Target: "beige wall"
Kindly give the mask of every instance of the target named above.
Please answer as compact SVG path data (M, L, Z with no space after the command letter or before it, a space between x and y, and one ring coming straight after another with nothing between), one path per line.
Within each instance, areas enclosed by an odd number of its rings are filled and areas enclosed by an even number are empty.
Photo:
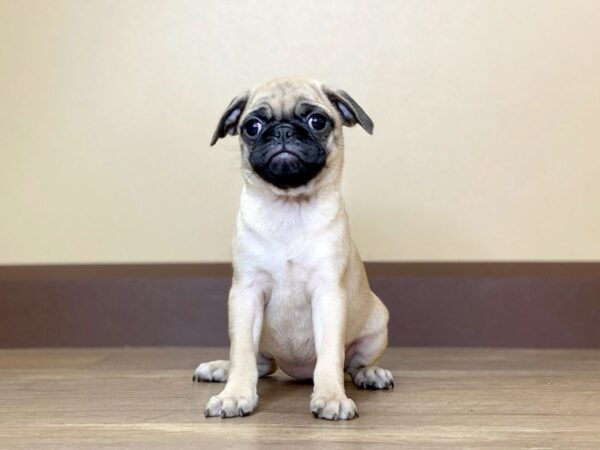
M210 149L208 143L219 115L233 95L256 83L281 74L306 74L346 89L358 99L376 122L374 137L358 129L348 130L345 190L354 236L366 260L585 260L600 259L600 2L596 1L276 1L46 1L0 0L0 263L186 261L227 261L240 184L237 142L231 138Z

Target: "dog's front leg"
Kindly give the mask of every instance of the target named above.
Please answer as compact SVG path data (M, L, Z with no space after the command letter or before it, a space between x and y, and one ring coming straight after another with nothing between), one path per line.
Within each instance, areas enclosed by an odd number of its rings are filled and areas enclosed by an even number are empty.
M234 279L228 300L229 334L231 343L230 352L230 369L226 385L223 391L209 400L205 410L206 417L212 416L229 417L243 416L251 413L258 403L257 386L258 373L256 360L263 320L264 298L262 291L255 287L244 286Z
M315 291L312 300L313 329L317 356L317 360L313 376L314 388L311 398L310 406L313 416L329 420L351 419L359 415L355 403L346 396L344 385L345 330L346 324L347 294L343 289L337 287L332 289L326 289L320 288Z

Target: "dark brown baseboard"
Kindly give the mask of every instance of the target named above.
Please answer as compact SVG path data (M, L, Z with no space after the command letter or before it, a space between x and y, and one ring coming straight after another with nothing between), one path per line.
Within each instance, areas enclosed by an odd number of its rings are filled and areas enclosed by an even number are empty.
M120 265L0 266L0 347L201 345L210 346L227 345L226 300L232 271L228 264L127 264ZM389 342L393 346L564 347L600 347L600 263L366 263L371 285L390 310Z

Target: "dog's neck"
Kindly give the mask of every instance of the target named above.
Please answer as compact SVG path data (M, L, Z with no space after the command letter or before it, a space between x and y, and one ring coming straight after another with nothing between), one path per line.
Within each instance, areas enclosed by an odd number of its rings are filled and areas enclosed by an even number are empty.
M341 190L339 177L331 181L325 184L317 183L311 186L298 188L293 188L286 190L271 187L262 182L258 184L245 180L244 185L244 192L265 202L272 202L286 204L306 205L325 201L329 201L332 197L339 198Z
M341 215L346 216L344 204L339 186L328 184L313 191L309 194L283 195L272 190L252 183L244 183L244 187L242 192L240 210L242 221L248 226L261 234L270 235L276 235L280 233L289 234L290 230L295 230L299 232L320 229L330 223Z

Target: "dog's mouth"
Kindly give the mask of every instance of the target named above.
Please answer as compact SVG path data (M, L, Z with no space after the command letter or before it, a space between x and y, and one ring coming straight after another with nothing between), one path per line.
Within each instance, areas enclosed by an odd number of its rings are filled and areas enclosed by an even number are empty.
M284 189L292 188L304 185L316 176L324 166L326 156L324 151L319 147L314 146L288 145L272 145L266 149L260 148L251 150L249 161L253 169L262 179L275 186Z
M302 157L296 152L287 149L283 149L275 152L271 155L269 157L267 161L268 165L273 162L279 163L292 162L294 161L304 163Z

